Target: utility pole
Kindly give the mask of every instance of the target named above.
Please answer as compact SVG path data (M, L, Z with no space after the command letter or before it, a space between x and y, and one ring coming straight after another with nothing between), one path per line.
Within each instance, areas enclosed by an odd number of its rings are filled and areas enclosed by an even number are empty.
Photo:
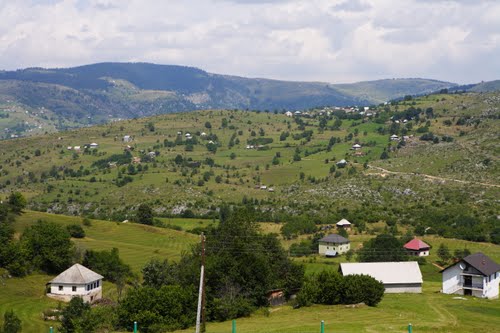
M197 313L196 324L196 333L200 333L205 331L205 314L204 308L205 302L204 298L205 294L204 281L205 256L205 237L203 232L201 235L201 269L200 274L199 293ZM201 325L201 321L204 323Z
M205 274L203 274L202 285L202 296L201 317L201 333L205 333L206 329L205 324L206 320L205 313ZM201 262L204 272L205 264L205 242L206 238L202 232L202 237L201 241L202 247L202 253Z

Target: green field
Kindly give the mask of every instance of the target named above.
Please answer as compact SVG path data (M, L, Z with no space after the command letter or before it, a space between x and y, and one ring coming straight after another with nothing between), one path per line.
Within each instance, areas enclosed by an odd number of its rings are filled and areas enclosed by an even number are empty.
M87 236L82 239L73 239L77 248L82 249L109 250L115 247L119 249L120 256L135 272L139 272L147 261L153 258L167 258L175 260L179 258L182 252L189 250L191 244L195 243L199 238L195 235L169 229L158 228L134 223L120 223L107 221L91 220L92 225L89 227L83 226ZM19 217L15 225L18 233L38 219L55 222L64 225L75 224L73 223L81 224L81 218L72 217L36 212L28 212Z

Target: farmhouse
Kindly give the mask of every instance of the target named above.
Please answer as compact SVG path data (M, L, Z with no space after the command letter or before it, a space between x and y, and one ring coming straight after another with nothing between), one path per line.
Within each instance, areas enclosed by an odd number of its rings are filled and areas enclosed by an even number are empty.
M94 149L98 147L98 144L94 142L95 143L91 143L90 146L91 149Z
M483 298L495 299L499 297L500 265L495 262L487 256L480 252L469 255L466 257L454 264L442 270L442 292L446 294L451 294L468 295Z
M294 114L290 111L288 111L284 114L288 117L292 117L293 115Z
M345 219L341 219L340 221L336 223L337 228L340 229L351 230L351 225L352 225L349 221Z
M430 246L424 242L417 238L415 238L405 244L404 247L408 252L409 255L418 256L428 256L430 251Z
M361 148L362 146L361 145L356 143L356 144L353 145L351 149L356 150L362 149Z
M341 160L335 164L340 168L344 168L347 164L347 161L344 159Z
M399 139L399 138L396 134L392 134L394 135L391 135L390 140L393 141L398 141Z
M57 276L48 283L50 286L50 291L46 296L67 302L76 296L82 297L83 301L91 303L101 298L102 298L102 282L103 276L79 264L75 264Z
M340 270L343 276L347 275L362 274L368 275L383 283L385 289L385 293L422 293L422 283L423 283L421 271L416 261L411 261L409 262L387 262L353 263L340 263Z
M345 253L350 250L350 241L342 236L335 234L331 234L324 237L319 240L319 248L318 250L319 254L327 256L327 257L339 255Z
M125 135L123 138L123 142L127 143L132 141L132 139L130 135Z

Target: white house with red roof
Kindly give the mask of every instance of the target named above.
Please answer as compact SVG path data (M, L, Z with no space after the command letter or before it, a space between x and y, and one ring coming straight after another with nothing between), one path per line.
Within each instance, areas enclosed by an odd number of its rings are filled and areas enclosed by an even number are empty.
M404 247L408 252L408 254L415 256L428 256L430 252L430 246L421 240L417 238L415 238L405 244Z

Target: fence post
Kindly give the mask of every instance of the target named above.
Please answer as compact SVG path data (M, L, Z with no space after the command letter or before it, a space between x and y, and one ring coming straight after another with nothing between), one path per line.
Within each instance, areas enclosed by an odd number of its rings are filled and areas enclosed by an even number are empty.
M324 333L324 320L322 320L321 323L320 328L320 332L323 333Z
M236 320L232 320L232 333L236 333Z
M413 324L409 323L408 328L408 333L412 333L412 325Z
M137 333L137 321L134 321L134 331L132 332Z
M49 329L49 332L52 333L53 333L53 329L52 325Z

